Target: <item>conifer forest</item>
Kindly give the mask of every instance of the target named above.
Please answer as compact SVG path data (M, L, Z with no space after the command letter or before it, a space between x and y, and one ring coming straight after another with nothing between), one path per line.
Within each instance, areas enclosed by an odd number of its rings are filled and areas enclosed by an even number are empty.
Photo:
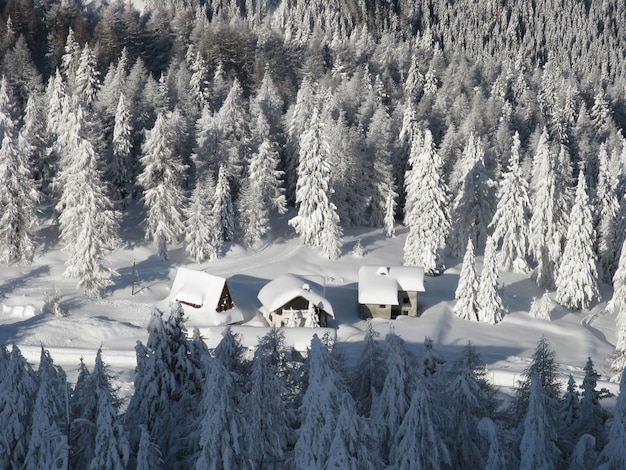
M504 310L498 289L498 270L528 275L564 309L586 311L604 286L613 293L605 308L616 315L617 344L610 363L621 394L600 387L593 359L587 359L582 384L557 375L558 358L546 337L541 339L513 394L506 397L488 380L479 350L469 341L453 360L442 358L430 337L419 354L394 332L380 338L369 326L360 356L350 364L327 336L313 336L308 354L300 357L286 346L280 328L261 336L252 357L228 327L216 348L210 350L198 331L188 331L180 304L150 317L147 342L137 341L133 395L123 401L112 384L105 353L99 350L94 363L80 362L77 382L72 385L43 344L37 368L13 345L0 346L0 469L543 469L626 469L626 292L626 1L615 0L0 0L0 261L4 266L33 263L41 252L40 222L51 219L64 256L64 273L93 301L106 296L117 274L106 262L112 251L125 243L123 225L133 224L161 261L181 246L189 260L200 263L218 259L225 242L253 248L271 233L276 214L292 214L287 226L322 258L333 260L342 255L342 233L350 227L372 226L391 238L399 224L407 228L403 264L424 267L427 277L442 274L446 255L462 260L453 314L463 319L498 324ZM548 297L534 300L530 315L549 318ZM476 255L483 258L481 277L474 267Z

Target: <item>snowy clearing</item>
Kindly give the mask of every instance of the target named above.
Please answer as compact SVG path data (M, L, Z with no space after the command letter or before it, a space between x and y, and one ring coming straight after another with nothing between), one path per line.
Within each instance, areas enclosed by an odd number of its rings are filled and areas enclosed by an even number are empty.
M120 274L104 300L92 301L75 288L75 281L61 277L66 254L55 245L48 243L33 265L4 267L0 274L0 342L17 344L31 363L38 363L41 344L49 349L55 362L63 367L71 381L75 380L80 357L92 365L98 346L103 346L104 359L110 366L122 396L131 395L136 342L147 340L146 326L154 305L165 308L163 301L168 296L177 268L183 266L226 277L237 307L253 319L245 325L244 344L251 347L255 338L262 336L264 322L259 312L258 292L268 281L284 273L292 273L325 276L326 293L333 306L335 318L330 325L336 329L337 344L347 361L354 362L359 355L367 322L359 318L357 306L357 271L363 264L402 265L402 250L407 230L398 225L396 238L385 238L381 230L368 228L349 228L344 236L343 255L336 261L325 260L314 250L304 246L286 225L290 213L275 220L275 233L286 235L272 237L256 250L247 250L236 244L227 245L221 259L200 265L189 263L182 249L171 250L169 262L161 263L151 248L141 243L130 243L112 253L112 267ZM605 383L609 377L607 357L615 347L615 317L603 313L605 302L595 303L589 311L573 312L556 306L550 321L533 318L528 313L532 300L543 293L528 276L500 272L501 294L506 312L503 321L496 325L465 321L453 315L454 295L460 270L460 259L448 258L448 267L441 276L425 278L426 292L420 296L420 316L416 318L400 318L391 321L374 319L374 328L382 337L392 329L419 353L423 350L424 337L431 337L436 350L445 358L454 356L470 341L478 348L492 381L505 392L513 386L527 365L539 339L545 334L555 351L565 382L569 373L580 382L586 360L590 356ZM210 328L199 316L188 319L187 330L198 327L210 346L214 347L221 337L222 327ZM58 290L65 316L42 314L41 309L48 294L54 289ZM308 335L307 331L293 334L290 342L300 346ZM359 239L365 254L357 258L350 253ZM132 296L133 261L135 262L137 279ZM611 297L610 289L603 285L603 300ZM617 384L601 383L617 392ZM482 256L477 256L477 270L481 269ZM44 227L43 234L54 229Z

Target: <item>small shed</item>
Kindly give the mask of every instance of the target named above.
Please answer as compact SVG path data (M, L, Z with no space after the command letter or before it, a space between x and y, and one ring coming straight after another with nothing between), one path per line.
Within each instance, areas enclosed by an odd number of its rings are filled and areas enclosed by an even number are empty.
M358 295L359 311L362 318L382 318L393 319L399 315L418 316L418 292L425 292L424 283L424 276L425 272L423 267L405 266L391 266L365 265L360 268L358 274Z
M224 312L235 307L225 278L200 271L179 267L172 286L170 297L174 295L174 299L184 305L197 309L212 309L216 312Z
M284 274L269 282L259 291L258 298L262 305L260 311L271 326L280 327L284 326L289 327L326 327L328 323L328 317L334 317L332 305L325 296L325 279L321 276L307 276L291 274Z

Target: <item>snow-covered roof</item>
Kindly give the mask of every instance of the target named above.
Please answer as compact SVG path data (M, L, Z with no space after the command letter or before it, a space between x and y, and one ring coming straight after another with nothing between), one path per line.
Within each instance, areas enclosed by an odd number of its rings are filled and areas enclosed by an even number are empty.
M259 291L258 298L262 305L262 311L265 313L275 311L297 297L303 297L314 305L323 310L330 315L334 317L334 312L331 304L325 297L325 279L321 276L317 276L288 274L284 274L269 282Z
M201 271L180 267L177 271L171 290L170 296L170 300L200 306L200 308L211 308L215 310L217 306L226 281L223 277L217 276Z
M409 291L424 292L424 268L411 266L392 266L364 265L359 269L358 276L358 303L363 304L398 305L398 291Z

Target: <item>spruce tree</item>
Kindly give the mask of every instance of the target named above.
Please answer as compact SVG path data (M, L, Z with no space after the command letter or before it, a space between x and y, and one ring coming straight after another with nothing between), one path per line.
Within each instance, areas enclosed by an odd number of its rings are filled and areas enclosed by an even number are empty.
M293 417L288 405L290 398L285 371L286 363L284 339L284 333L277 329L273 329L259 340L259 344L255 352L247 389L247 398L243 403L243 414L246 418L246 426L243 430L245 441L245 453L255 468L259 468L268 463L284 461L289 441L290 428Z
M78 127L68 134L70 148L66 149L65 161L58 176L61 183L61 194L57 207L62 240L69 255L63 275L78 280L78 286L84 289L86 295L92 297L100 297L108 286L112 284L111 278L115 275L114 271L104 266L104 259L115 246L117 241L118 215L113 209L103 185L96 149L85 135L83 124L84 114L82 106L78 106L71 121Z
M626 374L622 374L621 380L619 386L619 394L613 412L613 417L608 420L606 428L606 445L601 450L595 463L596 470L614 470L626 468Z
M529 379L529 387L528 406L520 429L521 439L519 446L520 458L520 470L529 470L542 469L549 470L559 468L559 451L556 445L557 435L556 429L548 410L547 396L542 386L541 380L536 374L532 374Z
M109 171L111 176L111 181L114 191L113 200L125 202L129 192L129 185L133 178L132 152L133 146L133 131L130 120L130 113L127 102L123 93L119 97L115 115L113 133L111 145L111 167Z
M463 161L467 162L467 171L464 175L460 189L454 200L452 212L453 237L452 242L455 254L460 255L466 240L470 239L478 247L483 246L488 235L488 228L493 216L495 208L494 190L496 185L485 165L485 152L480 138L471 134L462 156Z
M415 362L404 341L394 333L389 333L385 339L385 365L386 373L381 391L373 399L372 405L371 418L377 429L377 435L383 459L387 461L390 457L389 453L393 447L393 442L404 417L408 411L416 385Z
M556 301L565 307L576 310L587 309L591 300L599 294L598 289L597 258L594 250L595 236L591 211L589 203L584 175L580 174L576 194L576 200L570 216L570 222L564 251L556 280Z
M464 257L458 284L455 294L456 303L453 310L456 315L463 319L475 321L478 321L478 310L479 308L477 296L478 286L478 278L475 267L475 262L474 247L471 239L468 239L466 252Z
M239 218L244 242L249 246L253 246L261 240L268 232L270 228L269 214L271 209L277 209L282 215L286 210L286 201L283 193L282 182L283 171L278 170L279 159L278 154L266 138L259 147L258 151L253 154L248 169L248 178L240 200L239 211Z
M314 110L311 118L310 127L301 138L300 147L300 163L298 169L298 179L296 191L297 216L289 220L289 223L301 237L305 245L321 248L325 255L331 258L338 255L336 248L340 242L341 233L336 205L329 199L334 190L329 186L331 172L331 168L328 161L330 151L318 111Z
M442 253L450 227L446 187L441 175L442 169L442 162L435 149L431 132L427 128L422 138L418 135L412 137L408 163L410 167L404 176L406 197L404 224L410 228L404 247L404 265L410 265L422 266L429 275L439 274L443 270Z
M445 424L445 433L453 468L482 468L487 461L487 457L484 453L480 433L480 421L485 418L493 418L498 405L496 397L497 390L490 384L486 377L486 371L479 354L470 342L464 348L459 358L453 363L452 368L448 371L444 394L443 405L447 411L446 419L442 420Z
M616 180L615 176L611 174L609 166L609 158L604 142L600 147L598 156L599 162L598 178L596 188L596 206L598 241L598 249L599 267L601 278L606 282L611 282L617 268L618 258L618 246L616 246L616 236L615 229L616 221L619 210L619 203L616 195L614 181Z
M241 411L237 406L233 374L229 371L218 360L210 360L208 364L207 376L204 386L205 391L202 400L202 413L200 426L199 447L200 451L195 466L196 470L227 470L233 468L245 468L251 464L244 454L244 446L243 435L244 423Z
M498 201L491 225L494 231L493 236L496 241L503 240L499 256L500 265L504 270L522 273L527 273L529 269L526 259L526 255L528 247L528 230L530 218L530 203L528 193L528 185L523 175L519 162L520 144L519 135L517 132L513 138L509 167L503 178L498 191Z
M219 169L215 194L215 202L213 208L214 216L220 231L221 241L232 241L234 236L234 230L235 224L234 211L230 183L227 174L227 170L225 165L221 165Z
M549 294L547 290L541 297L537 298L533 298L530 309L529 313L532 317L545 320L551 320L551 313L554 306Z
M143 199L147 210L145 222L145 239L156 242L159 256L163 260L167 259L167 251L166 244L178 241L184 229L184 225L182 212L184 201L184 194L181 187L183 175L186 169L173 147L173 137L165 114L160 112L153 127L147 134L140 159L142 166L142 171L136 180L143 190Z
M437 427L435 421L433 401L427 386L419 379L411 396L410 404L397 431L399 440L392 438L391 448L389 460L392 467L405 470L421 468L446 468L451 465L450 455L441 433Z
M321 468L325 467L332 453L331 445L334 439L342 402L346 388L338 371L336 360L319 337L315 334L311 341L311 346L305 364L306 370L300 407L297 412L299 425L296 433L297 437L293 450L293 461L295 469Z
M118 413L119 401L111 385L106 366L102 360L102 349L99 348L96 355L95 364L92 376L94 383L97 412L94 424L96 428L94 454L89 468L93 470L107 469L114 470L124 470L128 462L130 452L128 439L120 417Z
M77 380L69 400L70 416L70 432L69 436L70 454L70 460L69 464L71 468L88 468L93 457L95 445L97 407L97 402L94 398L96 394L95 382L89 370L81 358L78 368L79 372Z
M29 441L31 433L32 415L38 388L38 380L31 366L22 355L18 347L13 345L10 358L3 374L0 379L0 421L3 437L0 441L0 467L5 468L23 468L24 460L29 449Z
M528 409L528 403L531 384L531 377L535 376L541 388L545 398L547 409L546 413L553 415L556 413L556 409L561 392L556 360L556 355L549 342L543 335L537 345L532 357L532 361L522 374L523 379L519 381L515 392L515 396L512 406L512 411L514 419L521 420Z
M222 239L213 208L215 193L215 183L211 175L207 170L198 174L198 178L189 200L189 204L185 209L185 248L188 255L196 262L203 262L217 258L222 244Z
M538 264L535 274L535 279L538 286L548 289L552 289L555 283L557 263L561 256L562 242L557 224L557 218L565 216L557 213L557 209L555 201L557 188L555 171L556 159L549 145L547 131L545 127L538 143L533 163L532 174L532 187L533 191L532 204L532 214L530 222L529 241L529 250L534 257Z
M478 304L478 320L493 324L499 323L502 319L501 312L503 308L502 301L498 289L498 272L496 248L494 239L488 236L484 255L483 268L478 285L476 300Z
M24 468L28 470L37 470L43 468L66 468L68 464L68 454L67 450L68 442L64 429L66 425L65 400L69 392L65 374L62 369L54 364L49 352L42 347L40 362L37 374L38 380L38 389L32 412L32 427L26 455L24 461Z
M0 113L3 127L2 132L3 136L0 141L0 186L4 188L0 196L0 253L0 260L6 264L19 263L26 263L32 261L35 248L35 233L37 225L37 209L39 198L31 171L30 152L25 139L18 131L12 115L14 106L13 101L9 96L4 78L0 90Z
M597 390L597 383L600 376L596 371L591 357L588 357L587 361L583 369L585 373L580 389L582 390L578 408L578 415L574 425L576 439L585 434L592 435L600 446L604 443L603 432L604 425L608 417L607 411L600 405L600 400L607 397L607 389Z

